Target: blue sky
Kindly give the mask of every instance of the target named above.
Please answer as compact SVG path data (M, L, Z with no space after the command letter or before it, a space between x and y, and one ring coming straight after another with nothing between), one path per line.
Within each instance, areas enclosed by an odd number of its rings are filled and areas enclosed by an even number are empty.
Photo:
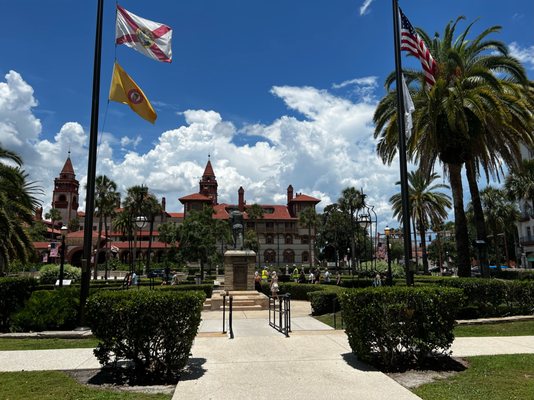
M101 76L100 144L97 170L114 178L122 190L134 184L147 184L159 197L165 196L170 211L182 211L177 197L196 191L209 152L219 183L221 202L236 203L238 186L244 186L247 202L282 203L289 183L298 191L321 198L321 208L337 199L344 186L363 188L381 215L383 224L393 225L387 199L397 190L398 166L384 167L374 155L372 113L383 92L383 80L394 68L391 0L281 0L261 1L215 0L142 2L130 0L119 2L124 8L144 18L164 23L173 28L173 63L158 63L124 46L114 47L115 2L105 0ZM43 198L45 209L49 208L53 178L60 172L69 148L78 178L85 183L90 116L96 9L96 1L24 0L4 3L0 19L5 32L0 38L0 144L22 154L31 177L40 182L47 193ZM530 77L534 78L534 2L530 0L510 0L505 3L485 0L406 0L399 3L414 26L423 27L428 33L441 32L447 22L461 15L467 17L460 30L476 19L475 34L492 25L502 25L502 33L493 36L509 45L512 53L523 61ZM142 120L126 106L106 101L115 56L152 102L159 116L154 126ZM416 62L403 56L404 65L417 68Z

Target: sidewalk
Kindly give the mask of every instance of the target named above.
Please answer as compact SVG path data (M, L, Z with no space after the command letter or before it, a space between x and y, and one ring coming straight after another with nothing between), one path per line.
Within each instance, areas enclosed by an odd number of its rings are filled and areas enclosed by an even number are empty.
M348 399L384 400L389 399L418 399L418 397L384 374L358 361L351 351L344 331L336 331L309 316L311 310L308 302L292 301L292 331L289 338L268 326L268 311L235 312L233 316L234 340L222 333L222 312L203 311L201 325L193 346L189 370L182 377L176 388L173 399L237 399L271 399L275 398L312 400L327 399L343 400ZM101 367L90 349L65 349L60 350L10 351L0 352L0 371L95 369ZM534 336L518 337L457 338L452 345L453 356L465 356L522 353L534 353Z

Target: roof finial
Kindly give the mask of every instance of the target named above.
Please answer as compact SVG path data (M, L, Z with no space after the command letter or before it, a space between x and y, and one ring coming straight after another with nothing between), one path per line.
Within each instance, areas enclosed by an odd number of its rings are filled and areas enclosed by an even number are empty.
M70 158L71 152L70 148L70 144L69 143L68 150L68 158Z
M208 159L210 159L210 153L208 153Z

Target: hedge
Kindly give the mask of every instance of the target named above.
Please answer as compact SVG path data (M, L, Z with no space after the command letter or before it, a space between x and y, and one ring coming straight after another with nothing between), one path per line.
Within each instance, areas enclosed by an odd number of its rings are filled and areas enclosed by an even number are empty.
M453 331L457 311L464 300L462 290L451 288L380 287L376 288L345 290L339 295L350 346L359 359L387 370L394 370L400 367L421 366L431 356L447 354L454 338Z
M108 366L120 371L120 363L124 361L133 366L133 379L141 380L175 382L188 360L193 341L197 333L201 318L201 310L206 295L198 291L178 292L166 290L141 291L131 290L127 291L100 291L89 297L86 308L88 321L94 335L100 340L94 354L103 366Z
M318 284L305 284L290 282L279 282L279 294L284 294L289 293L292 300L309 300L308 293L317 291L321 291L325 290L326 286ZM262 282L261 287L263 293L267 295L271 295L270 285L266 282Z
M323 290L321 291L309 292L308 295L312 311L312 315L321 315L329 313L336 312L340 310L339 295L339 291L329 290Z
M156 290L173 291L179 291L177 292L186 291L204 291L206 298L211 298L213 291L213 285L209 284L202 284L198 285L194 284L180 284L176 285L164 285L156 286Z
M9 330L11 322L11 316L16 312L23 308L25 302L29 299L37 284L36 278L26 278L10 277L8 278L0 278L0 332L5 332Z
M24 308L13 316L12 326L13 330L20 331L66 330L72 329L76 327L77 318L79 306L79 290L72 288L63 288L54 290L39 290L32 293Z
M59 279L60 271L60 266L55 264L45 264L39 271L39 279L40 283L45 284L54 284ZM69 279L75 281L79 281L81 277L81 269L73 266L69 264L64 264L64 279Z

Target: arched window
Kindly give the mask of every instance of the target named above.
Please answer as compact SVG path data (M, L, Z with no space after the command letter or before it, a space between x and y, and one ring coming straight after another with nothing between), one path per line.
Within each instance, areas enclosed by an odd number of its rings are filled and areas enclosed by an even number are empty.
M307 251L303 251L305 252L302 252L302 260L303 264L305 262L309 262L309 253Z
M309 236L305 235L303 236L301 236L301 244L309 244Z
M274 242L273 235L266 235L266 244L274 244Z
M286 249L283 254L283 262L286 263L294 263L295 261L295 256L294 251L290 249Z
M289 234L285 236L285 244L293 244L293 239L292 235Z
M276 257L276 253L275 251L271 249L267 249L264 253L264 262L267 263L275 263Z
M66 197L63 193L62 195L60 195L58 200L61 202L65 202L66 201Z

